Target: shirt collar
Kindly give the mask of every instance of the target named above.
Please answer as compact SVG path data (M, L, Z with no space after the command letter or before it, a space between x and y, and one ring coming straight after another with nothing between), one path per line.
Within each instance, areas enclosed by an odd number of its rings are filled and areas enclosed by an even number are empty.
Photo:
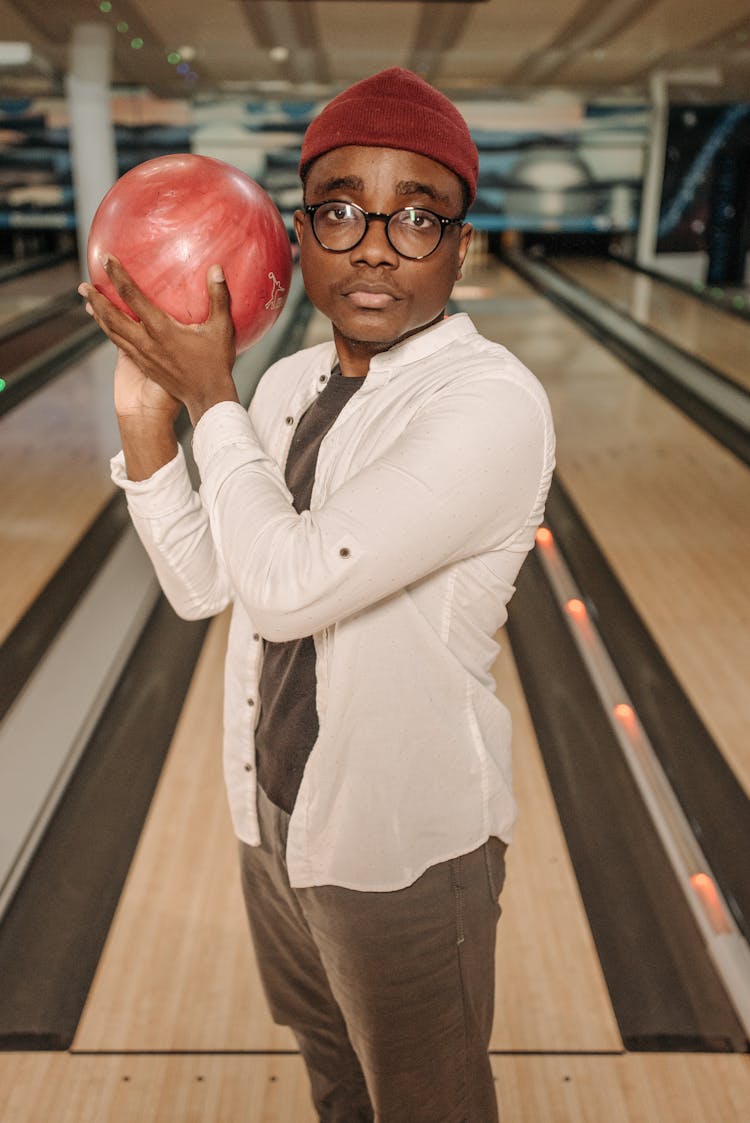
M368 383L374 375L387 374L392 376L400 373L404 367L437 353L457 340L476 335L476 329L466 312L457 312L412 336L388 350L374 357L369 365ZM382 381L378 376L377 381Z
M431 356L455 341L477 334L476 329L467 313L456 313L446 317L437 323L409 337L393 347L373 357L365 386L382 385L410 364ZM332 343L326 359L326 367L329 372L334 368L337 362L335 347Z

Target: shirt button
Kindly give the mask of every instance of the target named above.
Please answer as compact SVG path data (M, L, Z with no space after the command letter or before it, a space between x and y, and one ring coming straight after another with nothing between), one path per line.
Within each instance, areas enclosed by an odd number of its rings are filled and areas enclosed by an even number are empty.
M284 419L287 425L291 425L294 423L294 419L292 416L288 416Z
M247 703L249 707L253 707L255 704L255 702L253 698L247 698Z
M339 553L342 558L348 558L350 555L350 551L348 547L344 547L340 549Z
M253 770L253 766L251 763L247 762L244 765L244 770L247 772L252 772Z
M257 642L260 638L259 633L255 632L252 636L253 640Z
M321 375L319 379L320 384L321 383L325 383L327 380L327 376L325 375Z

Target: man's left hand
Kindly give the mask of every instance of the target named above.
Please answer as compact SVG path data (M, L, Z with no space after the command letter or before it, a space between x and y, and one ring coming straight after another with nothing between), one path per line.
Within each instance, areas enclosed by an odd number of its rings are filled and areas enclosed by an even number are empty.
M206 410L220 401L238 401L232 373L236 355L233 324L230 313L230 295L220 267L213 264L206 273L210 309L208 319L200 324L185 325L160 310L148 300L116 258L110 256L105 265L106 272L120 296L138 318L138 323L118 309L91 285L84 282L77 291L87 300L87 309L112 342L134 362L146 377L160 385L166 392L185 404L194 426Z

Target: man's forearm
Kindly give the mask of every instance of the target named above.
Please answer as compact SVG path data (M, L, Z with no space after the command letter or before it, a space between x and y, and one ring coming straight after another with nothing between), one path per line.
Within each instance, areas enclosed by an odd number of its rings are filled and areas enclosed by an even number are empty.
M178 447L173 425L168 420L128 416L117 416L128 478L135 482L146 480L175 457Z

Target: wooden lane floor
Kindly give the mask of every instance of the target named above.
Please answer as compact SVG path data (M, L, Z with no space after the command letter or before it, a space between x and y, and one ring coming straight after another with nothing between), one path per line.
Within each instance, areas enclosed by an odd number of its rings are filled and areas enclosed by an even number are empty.
M109 458L119 445L112 401L113 348L104 343L52 382L0 418L0 478L2 482L0 545L3 567L0 579L0 643L2 643L115 492L109 476Z
M0 1120L4 1123L100 1123L313 1123L306 1077L291 1034L271 1023L260 988L239 891L236 850L224 797L220 760L222 668L228 622L225 615L212 624L70 1054L0 1054ZM750 1057L738 1055L645 1055L624 1053L507 639L500 635L501 651L495 670L499 693L513 711L515 780L521 813L510 852L497 949L496 1016L491 1045L503 1123L746 1123L750 1092ZM521 291L510 311L512 319L522 311L526 297ZM551 359L558 343L547 336Z
M260 989L238 885L236 845L231 832L220 773L220 699L227 615L211 626L71 1053L0 1055L0 1118L5 1123L32 1123L53 1117L57 1123L164 1123L313 1123L306 1076L289 1032L272 1024ZM497 1008L491 1048L503 1123L745 1123L750 1091L749 1057L624 1054L509 648L501 634L502 651L496 669L498 689L513 711L519 820L509 859L497 948Z
M116 491L109 474L109 459L121 447L114 409L112 382L116 351L106 340L0 418L0 472L2 481L0 551L4 563L0 579L0 644L4 641ZM284 336L295 305L290 301L273 330L258 344L259 354L270 354ZM246 388L258 362L255 347L238 359L238 384Z
M213 623L73 1046L74 1051L264 1051L296 1048L292 1035L272 1024L262 999L237 882L235 843L229 827L220 774L221 682L226 619ZM496 667L500 694L513 709L516 730L517 780L523 818L511 851L498 950L497 1015L491 1048L501 1050L609 1052L622 1048L599 965L508 646L503 638L504 651Z
M149 1056L42 1054L0 1054L0 1118L5 1123L213 1123L314 1123L318 1115L312 1110L302 1061L298 1056L262 1055ZM746 1056L629 1054L624 1056L492 1056L503 1123L747 1123L750 1098L750 1061Z
M194 1097L197 1077L181 1078L179 1054L213 1054L205 1059L221 1082L223 1066L216 1055L226 1054L230 1084L237 1080L261 1105L265 1094L281 1096L281 1089L268 1089L275 1071L289 1086L284 1112L266 1116L291 1123L310 1117L302 1067L277 1053L297 1050L291 1033L272 1024L261 992L239 890L235 841L231 833L222 785L220 751L222 669L227 623L226 615L212 624L73 1047L72 1064L91 1069L93 1054L137 1054L124 1064L143 1065L143 1054L166 1054L145 1077L157 1097L167 1094L162 1086L169 1073ZM517 784L523 815L512 851L498 945L497 1016L491 1047L498 1050L617 1054L622 1048L513 664L506 645L497 668L499 690L512 707L517 731ZM249 1054L246 1067L237 1064L236 1051ZM204 1057L181 1070L198 1071ZM262 1112L245 1118L264 1120Z
M473 271L454 294L484 334L505 344L540 377L550 397L558 438L558 476L604 553L607 560L745 791L750 795L750 746L746 736L750 715L746 670L750 663L750 586L747 580L747 559L750 555L750 474L743 464L509 270L497 265L483 272Z
M609 301L640 323L724 374L740 385L750 390L750 322L698 299L666 282L631 269L614 261L592 258L553 258L552 264L587 290Z

